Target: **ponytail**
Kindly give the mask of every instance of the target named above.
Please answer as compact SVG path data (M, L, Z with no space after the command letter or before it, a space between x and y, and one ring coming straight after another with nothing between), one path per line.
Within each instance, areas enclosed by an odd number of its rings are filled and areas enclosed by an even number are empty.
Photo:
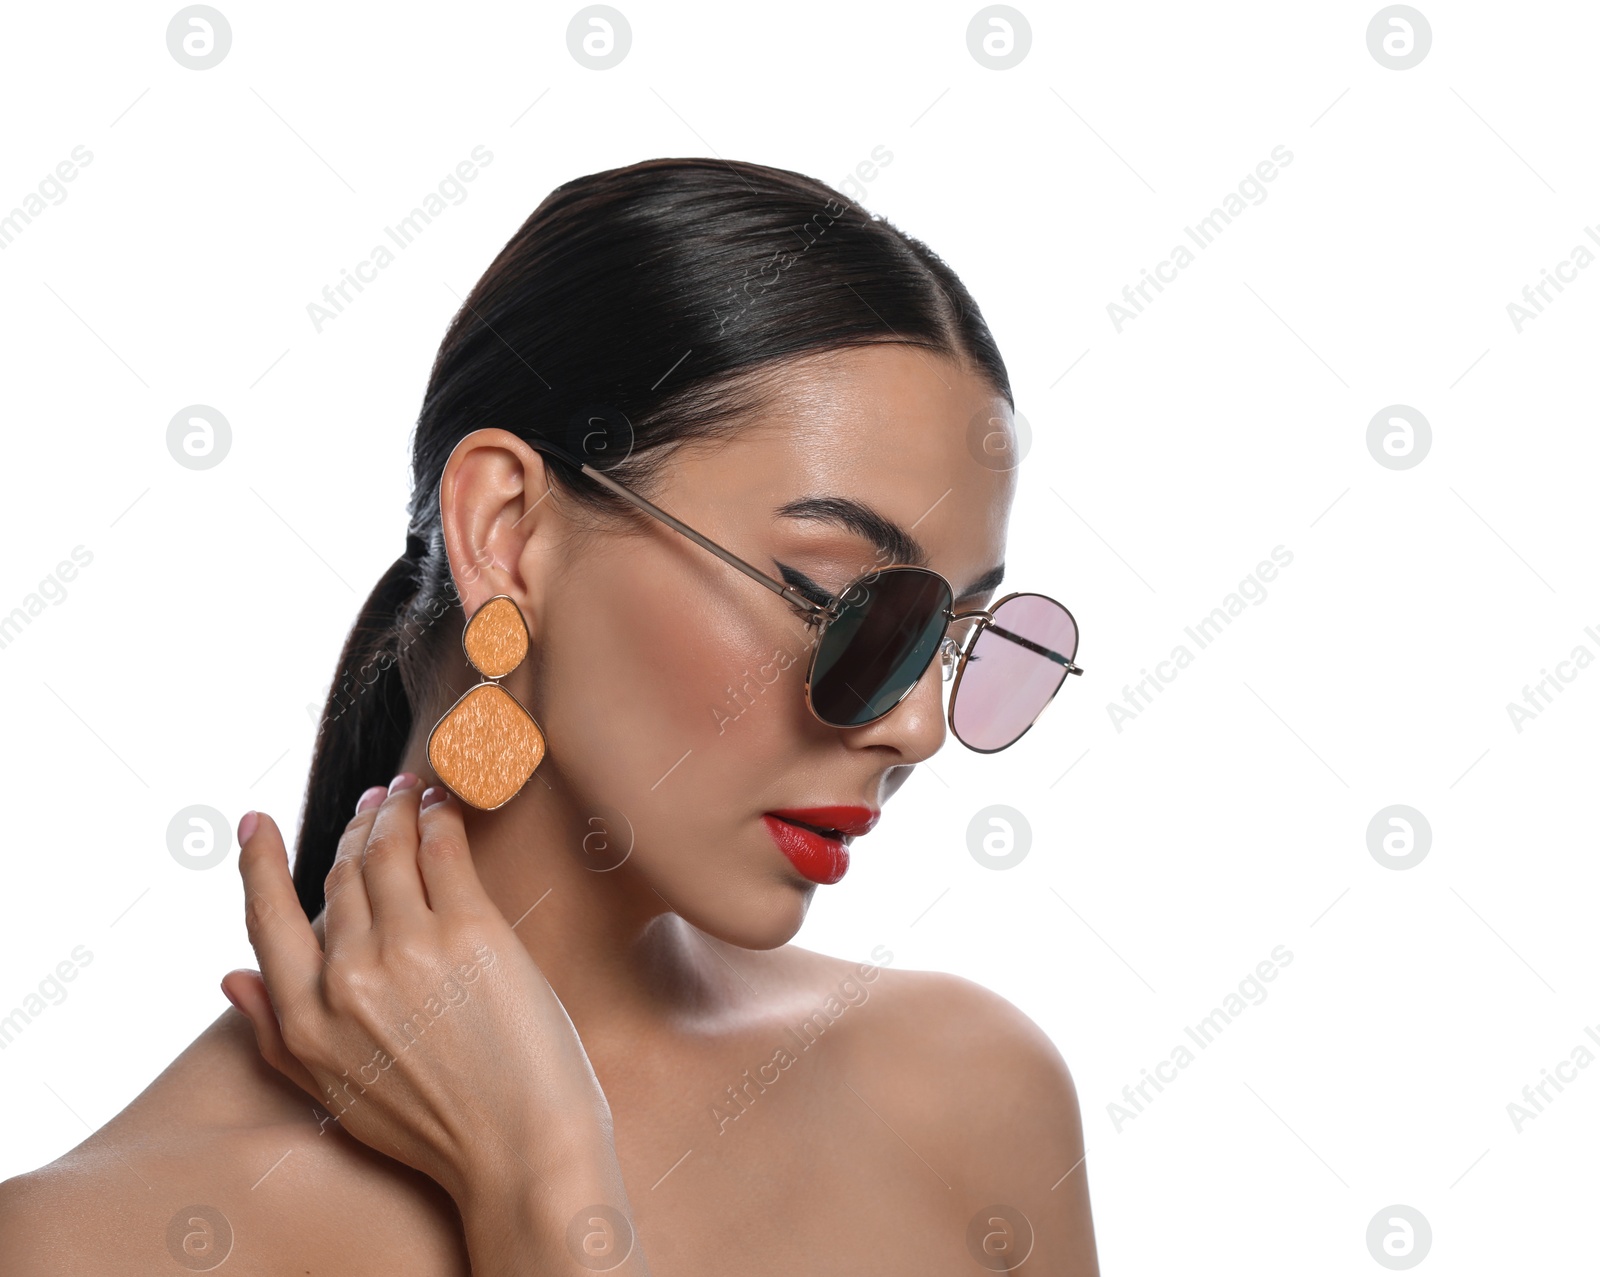
M412 705L399 667L407 646L401 640L417 589L420 565L404 554L384 573L365 602L343 648L319 727L298 837L293 879L299 901L309 919L314 919L324 907L324 881L334 859L338 843L361 793L374 784L385 784L397 768L412 727Z

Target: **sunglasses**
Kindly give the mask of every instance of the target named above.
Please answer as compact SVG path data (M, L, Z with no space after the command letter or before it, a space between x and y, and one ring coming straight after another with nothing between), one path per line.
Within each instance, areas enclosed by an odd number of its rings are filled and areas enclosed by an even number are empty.
M1003 750L1027 732L1070 675L1084 672L1075 662L1079 638L1078 625L1069 610L1049 596L1028 592L1011 593L987 608L953 611L954 589L943 575L918 565L892 564L865 573L824 604L759 570L578 457L546 441L528 441L531 447L551 453L788 601L817 632L804 690L810 712L825 725L840 728L865 726L887 715L911 693L936 656L941 660L943 680L954 678L947 714L951 731L967 748L987 754ZM961 622L959 637L948 631Z

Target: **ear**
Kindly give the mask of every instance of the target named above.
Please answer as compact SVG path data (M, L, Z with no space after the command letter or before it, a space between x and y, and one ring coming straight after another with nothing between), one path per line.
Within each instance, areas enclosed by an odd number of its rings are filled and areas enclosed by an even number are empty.
M548 579L547 562L557 541L555 524L560 520L543 456L505 429L486 428L467 434L454 448L442 472L440 488L441 523L446 552L459 597L469 618L485 600L503 593L517 602L531 626L538 614L536 594L541 583Z

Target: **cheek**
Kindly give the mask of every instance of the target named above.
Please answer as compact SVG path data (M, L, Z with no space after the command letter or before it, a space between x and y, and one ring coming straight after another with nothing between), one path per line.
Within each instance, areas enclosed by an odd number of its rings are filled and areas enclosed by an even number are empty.
M810 721L804 702L804 683L810 652L805 632L796 629L794 633L743 634L743 642L732 644L731 663L724 668L733 671L716 690L710 720L713 730L704 747L719 766L735 769L755 765L768 768L773 758L799 745Z
M724 578L655 553L617 556L603 569L589 565L551 598L526 692L548 738L549 766L558 770L578 807L576 822L587 830L598 813L603 836L616 812L632 827L631 872L638 873L690 922L738 946L760 949L787 942L799 928L809 896L794 889L791 872L760 821L761 811L795 801L794 774L802 752L815 744L819 727L804 706L803 691L811 633L774 597L728 568Z
M619 805L683 816L685 807L742 791L750 803L758 798L748 777L764 778L768 784L783 753L800 745L806 714L803 691L810 633L762 597L754 585L736 578L708 591L704 579L677 580L671 570L636 574L625 569L606 575L604 585L573 592L548 627L538 702L552 757L595 794Z

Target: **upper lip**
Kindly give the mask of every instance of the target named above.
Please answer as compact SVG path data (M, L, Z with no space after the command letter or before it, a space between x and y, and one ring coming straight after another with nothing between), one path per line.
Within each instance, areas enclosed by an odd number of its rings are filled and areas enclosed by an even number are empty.
M774 809L769 814L829 836L856 837L866 834L875 826L881 814L879 810L857 805L831 805L808 808Z

